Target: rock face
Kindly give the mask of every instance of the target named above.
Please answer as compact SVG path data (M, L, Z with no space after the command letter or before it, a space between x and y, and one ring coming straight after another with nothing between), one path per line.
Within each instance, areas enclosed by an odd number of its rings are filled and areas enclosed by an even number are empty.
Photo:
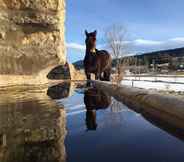
M64 34L65 6L65 0L0 0L0 65L0 75L37 75L46 69L50 70L55 66L62 64L65 64L65 57Z

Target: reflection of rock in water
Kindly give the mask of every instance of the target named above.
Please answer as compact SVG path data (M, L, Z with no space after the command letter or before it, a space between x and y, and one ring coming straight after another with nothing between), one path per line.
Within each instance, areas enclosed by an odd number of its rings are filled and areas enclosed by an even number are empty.
M71 83L69 82L65 82L61 83L57 85L55 85L51 87L50 86L47 92L47 95L51 97L53 99L60 99L68 97L69 95Z
M69 82L62 82L62 83L49 87L47 91L47 95L52 99L59 99L66 98L70 96L74 93L75 85L76 87L75 83Z
M86 90L84 94L84 102L86 106L87 111L86 114L86 125L88 130L96 130L97 126L96 119L96 110L103 109L105 109L109 107L111 103L111 97L104 92L99 90L95 88L91 88L91 89Z
M0 110L0 161L3 162L65 162L65 152L64 139L66 134L65 125L65 113L64 109L58 109L55 104L55 103L50 100L45 93L37 93L39 100L36 96L29 99L20 100L18 99L13 102L7 103L7 99L3 104L1 101ZM9 97L12 98L12 96Z
M183 127L181 127L178 125L183 125L183 121L178 118L176 118L167 114L162 113L156 110L155 112L153 109L151 113L149 112L144 111L140 112L143 117L152 124L161 129L178 138L183 141L184 141L184 131ZM175 126L175 124L177 125L178 127Z

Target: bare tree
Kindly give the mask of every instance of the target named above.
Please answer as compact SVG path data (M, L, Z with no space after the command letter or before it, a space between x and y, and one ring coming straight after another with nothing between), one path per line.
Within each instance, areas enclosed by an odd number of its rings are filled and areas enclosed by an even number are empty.
M112 51L111 52L113 58L116 62L115 73L115 80L118 84L123 78L123 77L125 70L125 65L129 62L127 61L128 57L126 59L125 57L127 53L127 44L128 44L126 40L127 35L127 31L125 27L121 25L111 25L106 31L105 35L107 43L108 48Z

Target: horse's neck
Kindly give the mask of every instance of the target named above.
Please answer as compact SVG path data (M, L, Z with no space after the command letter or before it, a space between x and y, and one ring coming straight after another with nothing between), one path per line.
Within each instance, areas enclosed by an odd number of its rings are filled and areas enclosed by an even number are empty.
M89 57L94 53L96 53L97 49L95 48L92 49L86 48L86 52L85 57Z
M95 52L96 48L97 47L91 48L86 46L86 52L90 53Z

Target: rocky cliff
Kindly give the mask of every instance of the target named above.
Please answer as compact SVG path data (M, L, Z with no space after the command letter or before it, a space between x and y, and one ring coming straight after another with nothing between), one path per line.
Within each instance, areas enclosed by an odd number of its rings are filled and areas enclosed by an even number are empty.
M55 66L65 64L64 30L65 10L65 4L64 0L0 0L0 66L0 81L4 75L12 76L16 76L24 79L31 76L36 77L41 75L42 79L46 78L47 73Z

